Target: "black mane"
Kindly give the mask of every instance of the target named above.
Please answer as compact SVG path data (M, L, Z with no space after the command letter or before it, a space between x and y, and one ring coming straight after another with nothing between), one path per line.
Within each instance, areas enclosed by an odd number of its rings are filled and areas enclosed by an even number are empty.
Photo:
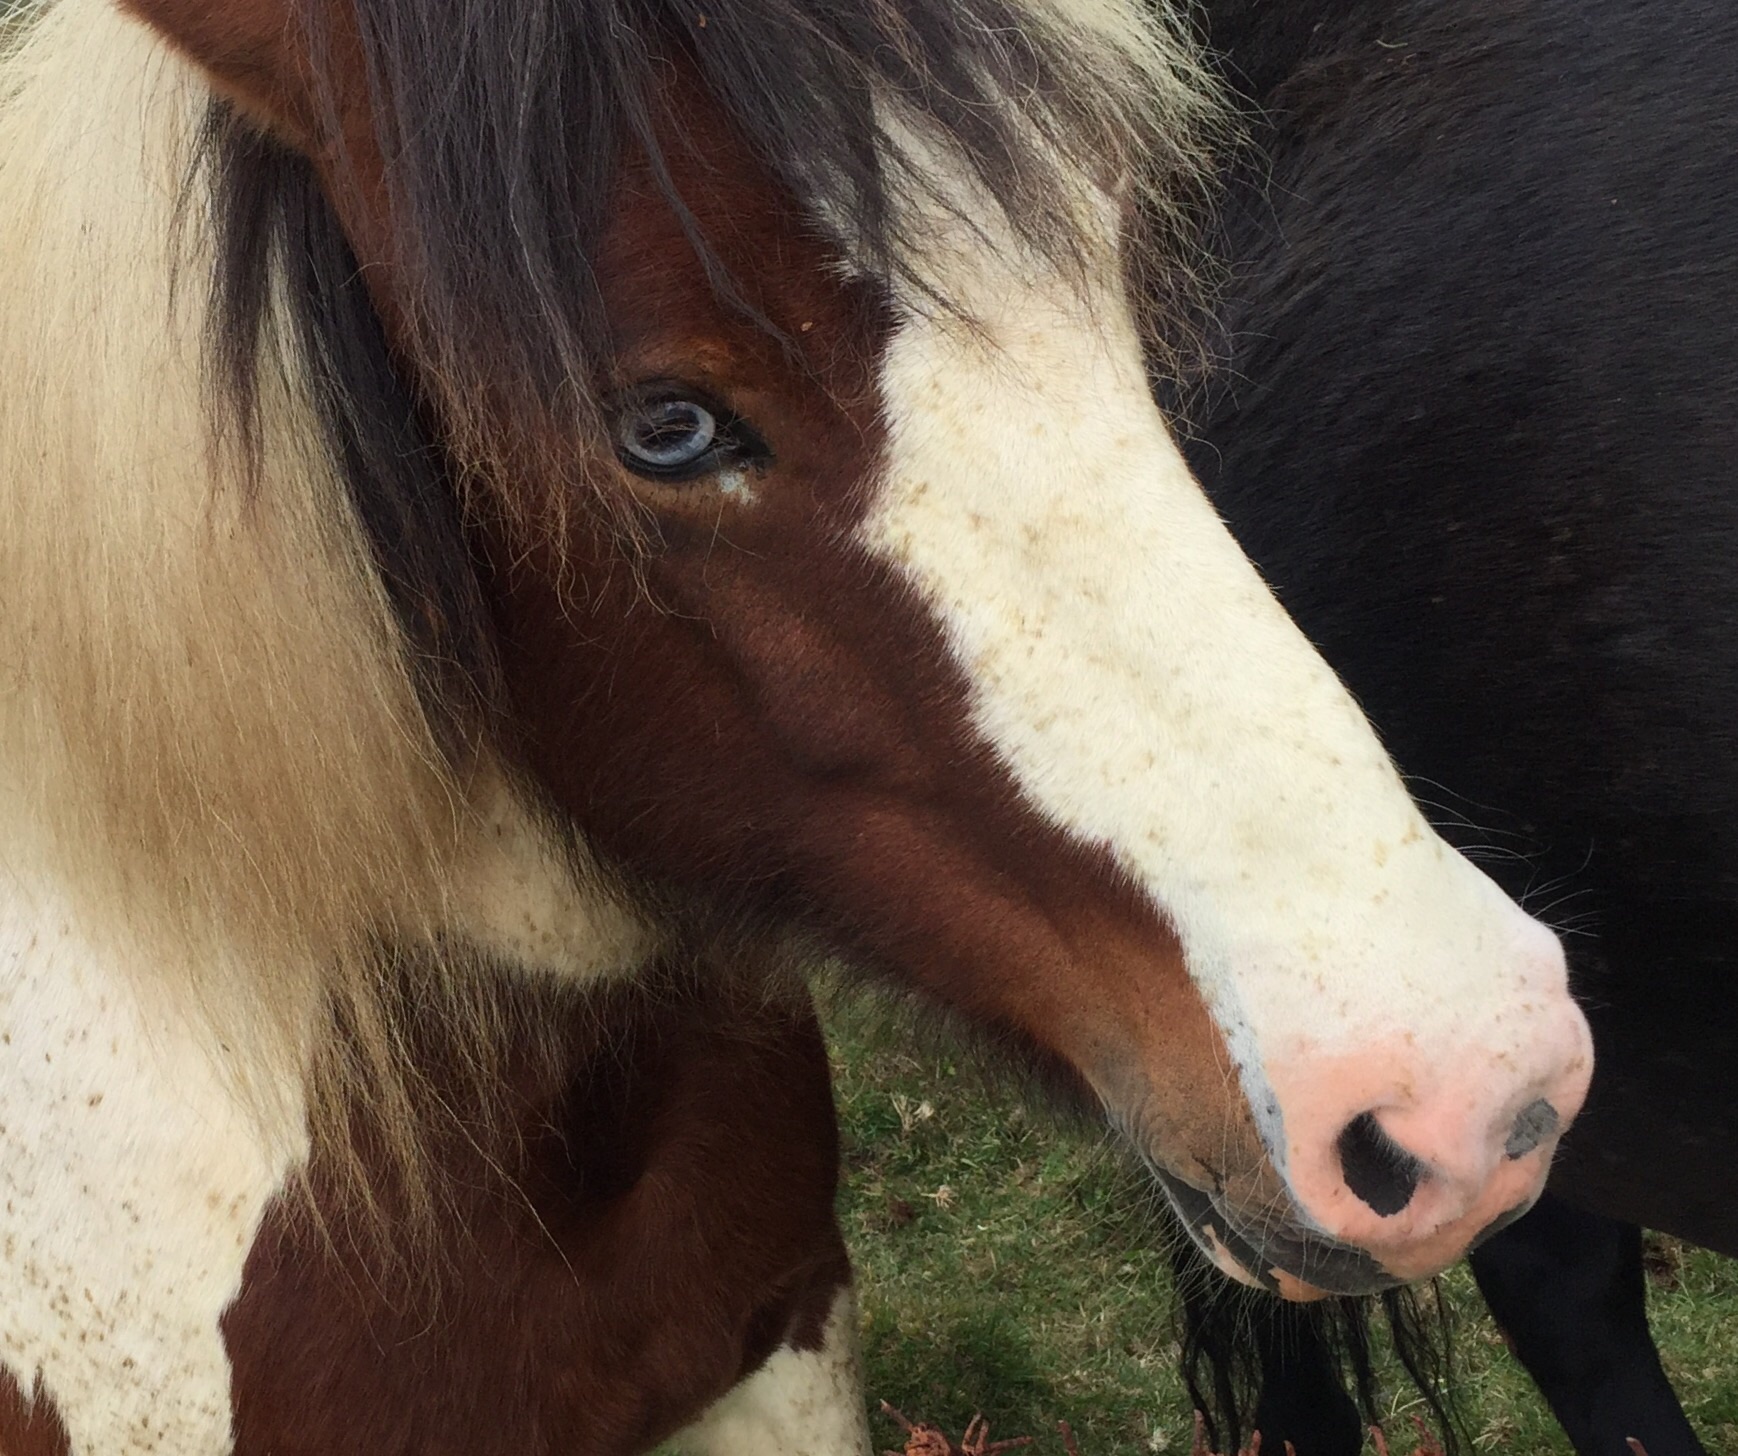
M354 0L376 92L379 137L395 188L395 231L412 247L424 340L451 367L484 340L492 367L544 397L589 381L600 345L601 315L590 264L607 221L611 182L625 147L643 150L679 215L685 212L662 166L660 92L676 74L697 76L772 175L849 236L858 263L873 273L919 280L926 239L904 235L895 199L925 182L876 112L876 94L897 99L939 139L952 143L1028 242L1051 254L1066 253L1074 237L1058 172L1062 165L1104 166L1165 144L1165 137L1129 135L1128 78L1105 73L1106 50L1047 32L1038 9L1006 0L513 0Z
M208 119L204 160L214 194L217 252L208 350L222 407L251 458L256 456L260 371L286 355L298 361L327 437L326 445L349 497L407 649L420 701L438 738L455 754L487 734L497 719L499 696L492 635L452 471L428 415L397 367L350 247L308 161L241 120L226 103L214 103Z

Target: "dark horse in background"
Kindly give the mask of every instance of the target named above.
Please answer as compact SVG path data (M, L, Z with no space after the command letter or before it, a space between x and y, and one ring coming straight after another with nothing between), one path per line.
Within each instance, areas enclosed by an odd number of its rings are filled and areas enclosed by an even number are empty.
M1229 361L1193 414L1189 461L1280 598L1358 697L1443 832L1533 909L1567 928L1574 986L1594 1024L1598 1068L1587 1112L1561 1149L1544 1202L1471 1256L1480 1289L1581 1453L1622 1456L1632 1435L1654 1456L1700 1452L1647 1334L1639 1225L1738 1255L1731 1171L1737 1162L1738 714L1738 13L1725 3L1288 3L1224 0L1207 8L1211 43L1231 84L1255 105L1257 148L1233 179L1224 222L1228 276L1218 344ZM1252 1423L1309 1456L1358 1450L1358 1417L1336 1382L1315 1315L1271 1306L1252 1325L1265 1390ZM1223 1352L1229 1292L1203 1289L1192 1301L1196 1340Z

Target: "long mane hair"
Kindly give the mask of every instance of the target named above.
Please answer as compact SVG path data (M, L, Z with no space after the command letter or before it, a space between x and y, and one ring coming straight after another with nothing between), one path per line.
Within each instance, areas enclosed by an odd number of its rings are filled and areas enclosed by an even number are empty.
M361 1088L412 1159L414 1089L406 1089L401 1008L445 1023L485 1068L493 1018L478 970L501 962L547 968L574 982L636 970L664 944L645 910L520 783L501 746L502 695L467 531L480 514L536 527L554 498L592 508L593 401L609 360L591 266L623 149L644 148L677 215L687 216L658 159L671 134L660 96L674 74L710 89L761 161L868 272L943 306L900 200L932 185L902 134L951 147L1032 250L1066 260L1076 235L1061 182L1079 170L1138 191L1146 237L1128 258L1170 313L1199 275L1193 238L1219 112L1183 38L1155 14L1112 0L448 0L354 0L422 384L387 345L343 233L307 162L219 100L201 74L108 0L40 0L0 67L0 512L0 824L24 894L67 905L174 1015L202 1015L239 1087L296 1139L313 1089L315 1130ZM310 0L284 0L316 58L332 40ZM734 287L690 221L696 260L728 300Z

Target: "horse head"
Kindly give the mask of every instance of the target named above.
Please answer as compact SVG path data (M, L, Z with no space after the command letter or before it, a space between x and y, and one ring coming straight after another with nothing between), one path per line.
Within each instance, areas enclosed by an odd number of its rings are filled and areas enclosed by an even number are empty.
M494 744L557 824L631 887L648 917L714 916L805 936L1005 1037L1102 1110L1148 1161L1222 1268L1290 1295L1369 1289L1434 1272L1534 1198L1589 1081L1592 1051L1557 942L1433 833L1351 698L1285 615L1191 480L1149 391L1145 300L1196 261L1175 244L1200 175L1207 102L1177 37L1121 0L920 0L816 7L796 0L125 0L127 8L199 65L221 102L218 134L230 157L227 323L287 298L420 687L452 753Z

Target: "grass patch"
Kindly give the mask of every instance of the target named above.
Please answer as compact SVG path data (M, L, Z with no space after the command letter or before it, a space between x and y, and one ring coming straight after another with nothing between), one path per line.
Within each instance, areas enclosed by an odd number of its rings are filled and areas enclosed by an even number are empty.
M980 1409L997 1435L1038 1434L1037 1456L1058 1456L1057 1419L1070 1421L1085 1456L1187 1452L1192 1420L1176 1366L1176 1318L1168 1264L1146 1186L1106 1139L1061 1127L986 1086L957 1053L918 1046L866 1000L847 1000L827 1017L846 1162L839 1210L860 1273L869 1395L956 1432ZM1649 1304L1666 1365L1704 1441L1715 1456L1738 1456L1738 1263L1662 1240L1655 1244ZM1477 1451L1570 1456L1569 1445L1484 1311L1469 1272L1461 1265L1440 1286L1457 1323L1456 1390ZM1396 1366L1385 1368L1391 1432L1401 1435L1416 1398ZM876 1415L877 1449L900 1445L894 1423Z
M839 1210L860 1276L870 1394L957 1432L980 1408L1003 1435L1054 1429L1057 1419L1069 1419L1093 1453L1114 1450L1187 1450L1188 1408L1174 1370L1177 1356L1169 1274L1147 1188L1103 1138L1063 1133L1008 1094L994 1093L953 1054L918 1050L858 1002L834 1009L830 1029L846 1169ZM896 1447L896 1427L878 1418L877 1435Z

